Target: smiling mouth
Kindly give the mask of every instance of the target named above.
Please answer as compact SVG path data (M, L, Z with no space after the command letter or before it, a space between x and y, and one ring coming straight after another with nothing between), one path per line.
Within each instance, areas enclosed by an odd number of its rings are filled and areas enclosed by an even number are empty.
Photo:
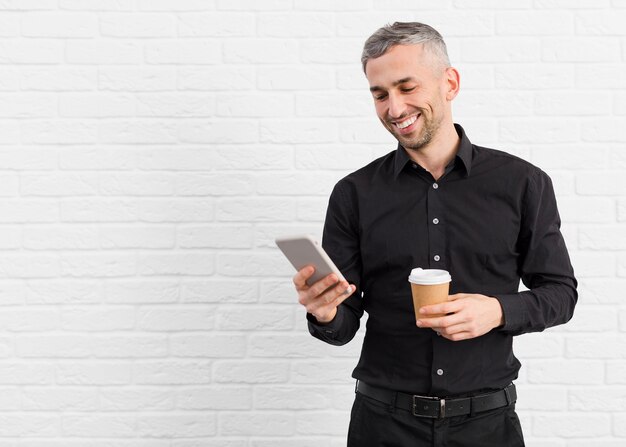
M397 122L393 122L393 123L398 129L402 130L406 129L410 126L415 123L421 114L417 114L410 117L402 121Z

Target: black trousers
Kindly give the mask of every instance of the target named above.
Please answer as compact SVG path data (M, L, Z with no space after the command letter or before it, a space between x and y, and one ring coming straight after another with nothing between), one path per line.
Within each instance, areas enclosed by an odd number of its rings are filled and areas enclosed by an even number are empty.
M396 408L363 395L357 392L352 410L348 438L348 447L514 447L523 447L524 443L520 423L513 405L471 415L437 419L433 419L413 416L410 411Z

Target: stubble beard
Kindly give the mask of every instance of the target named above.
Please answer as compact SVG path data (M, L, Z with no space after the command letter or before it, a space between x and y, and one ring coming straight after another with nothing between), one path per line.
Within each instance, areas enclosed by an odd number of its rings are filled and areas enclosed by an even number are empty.
M433 117L427 117L422 111L419 119L423 119L423 126L418 135L413 137L406 136L399 134L394 131L391 132L401 145L406 149L417 151L430 144L440 128L444 117L435 118ZM392 123L391 126L395 126Z

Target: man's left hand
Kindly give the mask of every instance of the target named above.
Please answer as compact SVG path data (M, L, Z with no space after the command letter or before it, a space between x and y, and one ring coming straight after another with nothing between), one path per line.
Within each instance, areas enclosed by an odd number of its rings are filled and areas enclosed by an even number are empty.
M459 293L448 297L448 302L440 304L425 306L420 309L420 313L423 317L417 321L417 326L421 328L431 328L447 339L454 341L464 340L481 336L493 329L504 324L504 319L502 309L498 300L484 295ZM430 317L434 314L443 314L446 316Z

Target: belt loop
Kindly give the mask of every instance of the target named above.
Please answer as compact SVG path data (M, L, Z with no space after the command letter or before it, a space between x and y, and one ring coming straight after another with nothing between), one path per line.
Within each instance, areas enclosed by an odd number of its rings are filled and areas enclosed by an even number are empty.
M510 385L504 388L504 393L506 398L507 406L510 406L512 402L509 392L509 389Z
M358 388L359 380L357 379L355 383L355 395L358 392Z

